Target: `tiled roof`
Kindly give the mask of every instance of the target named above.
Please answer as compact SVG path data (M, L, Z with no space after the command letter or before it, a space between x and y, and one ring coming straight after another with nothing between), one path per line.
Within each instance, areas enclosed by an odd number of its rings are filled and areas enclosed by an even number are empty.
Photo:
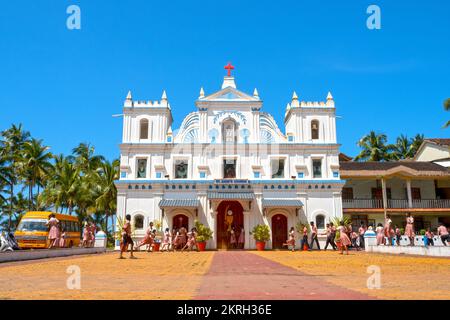
M197 199L162 199L159 204L159 207L163 208L164 207L199 207L201 202Z
M247 200L251 200L255 198L254 193L252 192L222 192L210 191L212 192L208 192L208 198L211 199L228 199Z
M426 141L430 142L443 146L450 146L450 139L446 138L428 138L424 139L425 143Z
M299 207L303 206L303 204L300 200L294 199L263 199L262 202L262 206L265 207Z
M345 161L340 163L340 171L359 171L363 170L376 171L380 171L389 170L401 166L409 168L418 171L429 171L444 172L448 172L447 168L431 162L400 161L380 162L371 161L365 162L349 162Z

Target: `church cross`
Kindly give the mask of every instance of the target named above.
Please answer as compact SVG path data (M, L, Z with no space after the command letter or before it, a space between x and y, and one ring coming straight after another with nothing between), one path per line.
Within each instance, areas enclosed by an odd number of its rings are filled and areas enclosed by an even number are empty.
M231 70L235 69L234 68L234 65L233 67L229 61L228 65L227 65L223 68L226 69L228 72L228 77L232 76L231 75Z

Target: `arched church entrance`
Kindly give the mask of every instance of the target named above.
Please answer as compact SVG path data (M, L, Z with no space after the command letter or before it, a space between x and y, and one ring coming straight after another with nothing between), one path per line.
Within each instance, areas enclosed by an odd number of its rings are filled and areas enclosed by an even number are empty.
M217 249L229 249L236 248L237 245L230 244L231 236L231 231L234 226L236 242L238 240L241 229L244 225L243 218L243 208L241 204L237 201L222 201L219 205L217 211L218 211L216 224L217 226Z
M272 249L282 249L283 247L283 243L285 243L287 239L288 235L287 218L285 215L281 214L277 214L272 217Z
M172 222L172 229L177 229L177 230L183 227L187 230L189 230L189 219L186 215L182 214L178 214L174 216Z

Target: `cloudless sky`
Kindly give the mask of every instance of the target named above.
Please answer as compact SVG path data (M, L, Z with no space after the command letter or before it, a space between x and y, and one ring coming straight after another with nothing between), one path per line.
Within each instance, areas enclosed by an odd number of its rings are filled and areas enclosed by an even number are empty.
M122 112L122 105L128 90L132 90L134 100L159 100L163 89L167 90L174 117L173 130L179 127L185 115L195 110L194 102L202 85L207 94L219 90L225 73L224 66L230 60L235 66L235 75L238 89L251 94L256 86L264 103L263 110L272 114L284 133L284 110L295 89L301 101L323 101L330 89L335 99L338 116L338 139L345 154L354 155L358 152L356 141L372 129L387 134L391 141L401 133L411 136L421 132L427 137L450 137L450 129L445 130L441 127L450 117L443 109L443 101L450 96L450 2L446 0L413 1L409 0L295 1L234 0L226 1L171 1L131 0L127 1L81 0L2 1L0 8L0 131L15 123L20 123L36 137L41 138L57 153L68 153L80 142L91 142L99 152L111 159L118 157L123 119L111 117ZM370 30L366 28L367 8L371 3L381 7L382 30ZM67 30L67 7L73 3L81 7L81 30Z

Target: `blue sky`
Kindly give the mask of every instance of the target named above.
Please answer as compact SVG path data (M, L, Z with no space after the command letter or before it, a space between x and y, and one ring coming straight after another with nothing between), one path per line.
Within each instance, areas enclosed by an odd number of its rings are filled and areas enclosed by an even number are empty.
M450 137L450 129L445 130L441 127L450 116L443 111L443 99L450 97L450 2L446 0L412 1L363 1L281 1L157 1L141 0L119 1L55 0L2 2L0 13L0 130L6 129L12 123L21 123L36 137L41 138L57 153L67 153L80 142L91 142L99 152L110 158L117 157L122 125L120 118L112 118L113 114L121 113L122 104L128 90L132 90L134 99L147 100L160 99L162 90L166 88L175 119L174 130L187 114L195 109L194 102L202 85L207 94L219 89L225 72L222 67L230 60L236 67L235 73L238 89L251 93L257 86L266 112L272 113L283 131L284 109L295 89L301 100L325 100L328 89L332 91L340 118L338 122L338 139L344 152L354 156L358 151L356 141L372 129L386 134L392 140L401 133L411 136L421 132L427 137ZM382 30L369 30L366 26L366 9L371 3L381 7ZM81 7L82 30L66 29L66 8L73 3Z

